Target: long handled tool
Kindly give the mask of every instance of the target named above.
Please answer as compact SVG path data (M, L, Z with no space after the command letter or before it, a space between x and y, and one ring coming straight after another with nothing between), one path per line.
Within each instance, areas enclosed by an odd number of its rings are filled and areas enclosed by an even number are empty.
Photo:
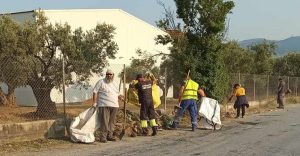
M126 111L127 97L126 82L126 75L125 70L125 66L124 64L123 77L123 85L124 101L124 109L123 107L124 112L122 113L124 113L123 126L122 130L119 136L119 138L121 141L124 136L125 134L126 116Z
M181 94L183 94L183 93L186 89L187 85L189 81L189 79L188 79L190 74L190 70L189 69L186 77L186 79L187 81ZM176 109L180 109L181 108L180 103L182 102L179 102L178 105L174 106L174 111ZM181 96L182 98L182 95L178 95Z

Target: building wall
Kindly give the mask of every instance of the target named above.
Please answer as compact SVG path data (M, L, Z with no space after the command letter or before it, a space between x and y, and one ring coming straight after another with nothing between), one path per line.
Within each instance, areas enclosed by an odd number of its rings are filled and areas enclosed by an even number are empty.
M115 59L110 59L109 62L111 64L110 68L114 70L116 74L120 73L123 68L122 64L130 65L130 57L136 56L136 50L139 49L155 54L160 52L169 53L168 46L156 45L154 39L157 35L161 34L162 35L167 33L131 15L126 12L119 9L78 9L70 10L43 10L50 23L54 24L59 23L63 24L68 23L73 30L80 27L84 30L89 30L95 28L96 25L104 23L113 25L116 29L114 39L118 45L119 49ZM92 89L96 82L100 79L101 75L96 75L91 78L90 83L91 87L87 89L80 88L76 86L70 86L66 88L66 102L82 102L92 97ZM36 100L33 95L31 87L23 87L16 90L17 103L20 105L36 105ZM13 18L21 22L28 20L34 21L33 14L35 12L25 12L21 13L10 14ZM52 89L51 96L52 100L57 103L62 103L62 93L56 89ZM115 81L119 85L119 80L117 77ZM168 95L172 95L171 90Z

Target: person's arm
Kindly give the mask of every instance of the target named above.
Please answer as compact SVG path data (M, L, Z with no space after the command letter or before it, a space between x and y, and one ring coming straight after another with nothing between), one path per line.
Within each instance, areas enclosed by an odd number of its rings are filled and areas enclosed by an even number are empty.
M283 82L280 82L278 88L278 93L282 93L284 89L285 85Z
M183 93L184 89L184 86L180 86L182 87L180 88L179 93L178 102L181 103Z
M100 81L98 81L95 86L93 90L92 104L93 107L96 102L97 104L98 96L98 91L100 87Z
M94 93L93 91L93 97L92 101L93 99L92 105L94 105L97 101L96 102L97 98L97 93Z
M199 88L198 90L198 94L202 97L206 97L206 95L203 89Z
M236 93L236 89L235 88L232 92L231 96L229 97L228 102L230 102L234 95L235 97Z

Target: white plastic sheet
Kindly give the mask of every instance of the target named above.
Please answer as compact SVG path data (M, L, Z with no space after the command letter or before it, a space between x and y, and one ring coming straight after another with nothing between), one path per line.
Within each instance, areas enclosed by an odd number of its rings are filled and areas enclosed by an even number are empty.
M202 120L203 128L208 129L220 129L222 126L220 116L220 107L218 101L207 97L203 97L202 100L201 105L199 111L199 115L203 117L204 118L200 120Z
M98 108L96 107L92 107L79 114L79 116L75 117L71 124L70 128L71 136L71 140L75 142L89 143L93 143L95 141L94 132L98 129L100 125L98 119Z

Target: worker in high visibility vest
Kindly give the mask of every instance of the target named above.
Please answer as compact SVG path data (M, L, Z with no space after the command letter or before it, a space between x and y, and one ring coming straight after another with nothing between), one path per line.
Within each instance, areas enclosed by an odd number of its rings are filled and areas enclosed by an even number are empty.
M197 127L197 125L198 119L197 121L198 111L197 107L198 93L201 97L205 97L205 93L204 92L199 85L199 84L192 80L188 74L185 81L182 84L179 93L179 105L180 109L177 112L174 119L172 126L172 128L177 129L180 121L186 109L188 108L191 119L192 127L192 131L195 131Z
M147 121L149 120L151 128L152 128L152 134L150 135L154 136L157 135L157 128L158 126L155 119L156 118L155 113L153 102L152 91L152 86L155 82L157 80L146 80L142 74L138 74L136 78L137 81L138 79L138 83L135 86L135 87L138 91L139 103L141 103L140 110L140 116L142 131L142 135L148 136L148 131L147 126L148 128L148 123Z

